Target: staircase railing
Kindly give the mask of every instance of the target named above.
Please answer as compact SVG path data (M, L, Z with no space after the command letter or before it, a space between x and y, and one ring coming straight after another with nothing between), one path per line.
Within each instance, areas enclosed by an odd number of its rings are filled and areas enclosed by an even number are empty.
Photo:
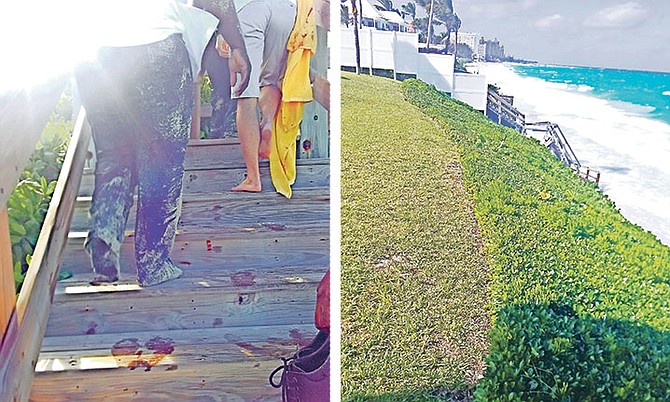
M575 171L584 181L592 181L598 184L600 179L600 172L596 170L582 165L570 145L558 124L546 121L542 122L527 123L524 128L523 134L528 136L528 132L540 132L544 133L544 145L560 160Z
M2 291L3 298L0 302L0 333L2 340L0 347L0 401L25 401L29 399L35 368L45 331L57 279L58 268L67 238L70 222L86 158L91 133L82 108L79 112L72 137L64 161L20 294L14 304L14 291L13 268L6 207L7 201L36 143L64 88L65 77L31 92L18 93L6 100L0 119L3 136L13 138L0 153L3 161L0 177L0 274L2 280Z
M500 124L514 129L519 132L523 132L525 124L525 115L519 111L507 100L493 90L489 88L487 98L487 116L492 120Z

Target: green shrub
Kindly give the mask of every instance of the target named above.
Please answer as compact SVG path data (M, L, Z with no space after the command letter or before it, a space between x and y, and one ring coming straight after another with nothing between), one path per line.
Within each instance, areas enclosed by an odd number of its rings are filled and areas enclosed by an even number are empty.
M647 326L607 319L594 319L578 314L569 306L553 304L539 304L507 307L499 312L498 323L491 331L491 349L496 351L487 358L487 376L480 382L474 400L485 401L507 400L542 401L670 401L670 335Z
M18 293L22 284L48 208L64 158L72 129L72 122L63 120L55 114L47 124L35 149L24 169L21 179L10 196L7 206L8 210L10 234L14 266L14 273L16 288Z
M494 322L492 334L499 339L516 339L519 324L516 320L526 316L502 315L511 306L555 303L566 305L584 319L597 320L607 319L622 325L648 326L655 331L670 331L670 248L660 243L654 235L626 220L608 197L599 192L595 185L583 182L568 168L551 155L538 141L524 137L513 130L492 123L479 112L442 94L420 81L408 80L402 84L405 96L439 124L459 147L465 185L475 205L475 212L488 254L491 271L491 308L502 313ZM581 369L599 356L586 353L574 356L575 364L561 367L551 361L542 362L556 376L555 383L560 385L553 396L541 400L600 400L598 387L584 391L572 380L581 375ZM545 338L542 325L534 325L512 346L494 340L490 350L490 363L504 356L509 365L518 368L525 367L529 345L541 345ZM525 399L537 389L538 380L530 376L516 378L510 394L496 394L509 379L499 369L489 369L483 381L488 391L478 393L492 400L498 398ZM649 360L653 351L665 348L651 332L639 331L631 342L631 350L637 348L638 353L621 357L629 366L645 368L657 360ZM606 364L597 366L608 373L600 385L615 398L623 384L614 382L615 372L608 371L614 366ZM634 379L636 384L632 389L643 390L660 384L649 370L642 369ZM573 348L570 336L556 342L555 347ZM532 315L544 311L531 309L526 313ZM596 353L595 345L588 345L590 353Z
M203 80L201 92L201 99L200 99L202 104L208 104L211 102L212 96L212 90L213 92L211 81L209 75L204 75Z

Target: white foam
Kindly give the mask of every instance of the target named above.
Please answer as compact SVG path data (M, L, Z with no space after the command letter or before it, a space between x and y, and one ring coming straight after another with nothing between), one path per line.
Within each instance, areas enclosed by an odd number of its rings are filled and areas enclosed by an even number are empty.
M662 95L669 96L670 96L670 91L666 91L662 92Z
M526 115L526 121L552 121L560 126L582 164L601 170L601 188L615 203L626 218L657 235L664 244L670 245L670 175L670 125L647 117L654 108L622 102L607 101L593 96L590 90L584 90L574 85L551 83L532 77L520 77L507 65L495 63L485 63L480 66L480 73L486 76L488 83L496 84L504 95L514 95L514 105Z

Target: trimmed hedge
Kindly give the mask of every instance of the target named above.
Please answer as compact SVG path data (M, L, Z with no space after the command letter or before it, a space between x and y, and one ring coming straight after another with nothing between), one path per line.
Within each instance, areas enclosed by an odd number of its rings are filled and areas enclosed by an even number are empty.
M610 395L612 399L630 400L630 395L648 396L652 400L663 400L667 394L652 393L649 389L670 390L670 376L660 377L644 367L654 367L657 372L666 373L670 362L666 359L650 359L654 352L667 352L667 336L662 331L670 330L670 248L661 244L654 235L627 221L618 211L615 205L592 184L583 182L567 167L553 157L539 142L491 122L479 112L417 80L408 80L403 83L404 95L425 113L435 119L460 148L464 182L475 204L475 211L489 255L492 274L491 293L493 311L500 311L491 333L492 344L487 371L477 393L478 400L532 400L535 394L537 400L603 400L602 395ZM574 365L564 365L565 361L539 358L546 373L538 374L529 363L529 355L551 356L552 348L561 346L575 359ZM551 321L557 317L550 304L567 306L572 327L567 330L554 327ZM598 386L579 380L586 366L597 372ZM621 375L612 369L615 357L636 368ZM589 338L580 353L574 337L585 331L600 334ZM629 354L596 354L597 350L610 350L610 345L625 345ZM648 331L638 330L607 331L612 325L649 327ZM557 377L538 393L544 374ZM592 359L602 359L603 364L589 363ZM527 305L518 311L517 305Z
M619 320L586 318L579 315L569 306L553 304L530 305L505 307L498 315L498 323L491 331L491 355L488 360L488 373L479 385L475 396L477 400L572 401L665 401L670 400L670 335L645 325L639 325Z

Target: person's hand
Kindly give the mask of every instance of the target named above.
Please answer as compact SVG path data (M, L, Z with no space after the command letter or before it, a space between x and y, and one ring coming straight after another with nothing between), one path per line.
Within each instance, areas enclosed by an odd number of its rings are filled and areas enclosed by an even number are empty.
M224 58L230 58L230 47L221 34L218 34L216 38L215 48L220 56Z
M231 87L236 87L235 94L236 96L240 96L248 86L250 78L251 67L249 59L245 48L231 48L230 53L229 66ZM237 77L238 72L240 75L239 83Z

